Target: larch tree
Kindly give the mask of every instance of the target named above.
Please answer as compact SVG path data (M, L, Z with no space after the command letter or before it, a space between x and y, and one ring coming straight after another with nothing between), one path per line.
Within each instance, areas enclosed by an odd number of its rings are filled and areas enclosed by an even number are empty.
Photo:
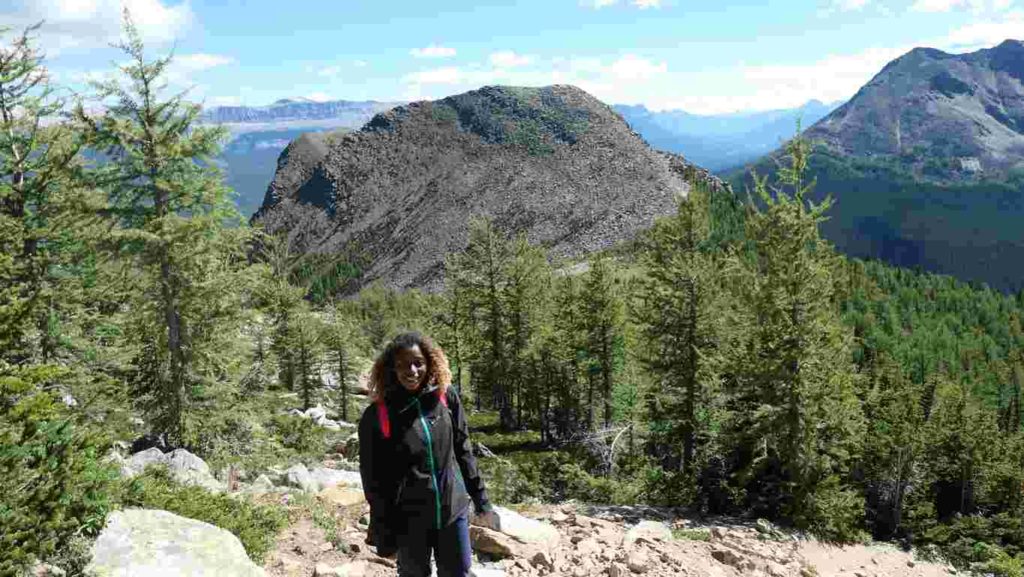
M54 122L62 111L63 102L56 98L43 62L43 55L33 43L37 25L27 29L0 48L0 358L20 362L39 354L26 341L27 333L40 325L37 313L45 292L47 268L53 257L53 241L63 228L72 228L73 222L60 218L74 200L79 186L75 179L82 139L67 123Z
M709 228L709 191L699 183L692 183L687 199L681 201L676 215L659 220L644 239L641 260L645 274L639 285L636 312L644 344L641 357L657 385L649 394L658 397L647 402L658 411L652 416L655 426L662 420L667 422L666 437L681 440L681 454L670 450L664 456L688 474L693 472L699 438L710 425L707 421L715 378L714 357L717 353L715 302L716 295L714 257L705 249Z
M138 401L155 432L167 434L172 444L194 443L200 411L211 408L220 393L226 392L230 379L225 352L231 350L241 314L241 297L246 264L242 250L250 231L241 224L230 192L211 160L217 153L226 132L196 124L201 108L184 100L183 92L164 98L167 88L165 80L171 56L148 60L139 35L126 10L124 14L125 41L118 45L128 58L119 68L121 77L93 84L107 109L99 118L92 118L79 106L75 116L89 127L89 145L107 158L103 180L108 194L109 212L116 218L115 249L129 270L127 278L133 284L132 315L124 345L134 349L130 378Z
M603 425L606 429L611 426L615 381L622 364L623 350L623 342L624 304L612 264L607 257L599 255L591 260L590 267L583 280L582 302L588 354L591 366L590 371L596 374L600 382L603 413ZM592 423L595 408L590 398L589 418Z
M860 502L848 481L865 427L856 392L852 355L852 334L842 323L834 296L836 272L840 259L817 229L832 201L815 204L807 197L814 184L805 182L809 144L797 135L787 146L789 164L779 170L780 187L769 187L764 178L755 177L755 198L746 219L746 240L753 245L753 251L737 251L733 266L738 273L729 281L738 302L728 323L737 340L732 361L731 397L734 402L732 428L744 479L750 482L752 506L769 514L785 516L798 525L831 535L848 535L862 514Z

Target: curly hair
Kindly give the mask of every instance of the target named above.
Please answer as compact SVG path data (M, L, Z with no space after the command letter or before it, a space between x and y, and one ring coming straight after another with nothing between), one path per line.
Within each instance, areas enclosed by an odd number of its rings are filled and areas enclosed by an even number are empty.
M442 349L430 338L417 332L407 332L398 335L388 344L375 361L371 371L368 384L371 400L375 402L385 399L390 390L398 385L394 368L396 354L401 350L418 346L427 360L427 384L436 384L445 395L451 382L451 374L447 358Z

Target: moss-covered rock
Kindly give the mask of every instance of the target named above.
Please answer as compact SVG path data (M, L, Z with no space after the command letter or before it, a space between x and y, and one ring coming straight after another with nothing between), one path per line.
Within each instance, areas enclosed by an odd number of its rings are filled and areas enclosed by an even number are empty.
M161 510L132 509L111 513L106 527L92 548L93 559L85 571L91 577L127 577L143 575L150 577L177 577L183 575L195 577L263 577L266 573L249 559L239 539L227 531L206 523L186 518Z

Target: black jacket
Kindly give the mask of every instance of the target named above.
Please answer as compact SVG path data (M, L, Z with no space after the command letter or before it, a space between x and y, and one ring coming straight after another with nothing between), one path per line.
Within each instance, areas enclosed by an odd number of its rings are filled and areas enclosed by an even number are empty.
M478 472L468 437L468 424L458 395L451 388L446 392L447 408L440 401L435 386L414 394L396 386L386 397L391 430L390 439L383 438L376 405L370 405L364 412L359 423L360 469L365 496L371 508L369 538L382 556L395 550L399 536L443 527L467 512L471 499L479 513L490 509L483 481ZM435 493L435 482L441 491Z

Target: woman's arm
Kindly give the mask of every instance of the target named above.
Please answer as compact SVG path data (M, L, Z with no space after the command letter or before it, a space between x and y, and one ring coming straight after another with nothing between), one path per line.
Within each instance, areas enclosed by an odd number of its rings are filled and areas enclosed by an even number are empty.
M369 542L377 548L378 555L386 557L392 554L397 548L396 539L391 525L392 501L391 494L394 484L390 478L391 472L387 470L386 461L381 452L382 442L378 433L377 417L375 408L372 404L364 413L359 424L359 451L360 471L365 497L370 506Z
M474 503L475 509L478 514L490 511L492 507L488 499L484 482L479 473L474 455L471 448L469 437L468 423L458 393L453 389L449 389L447 394L449 406L453 420L453 445L457 461L467 490Z

